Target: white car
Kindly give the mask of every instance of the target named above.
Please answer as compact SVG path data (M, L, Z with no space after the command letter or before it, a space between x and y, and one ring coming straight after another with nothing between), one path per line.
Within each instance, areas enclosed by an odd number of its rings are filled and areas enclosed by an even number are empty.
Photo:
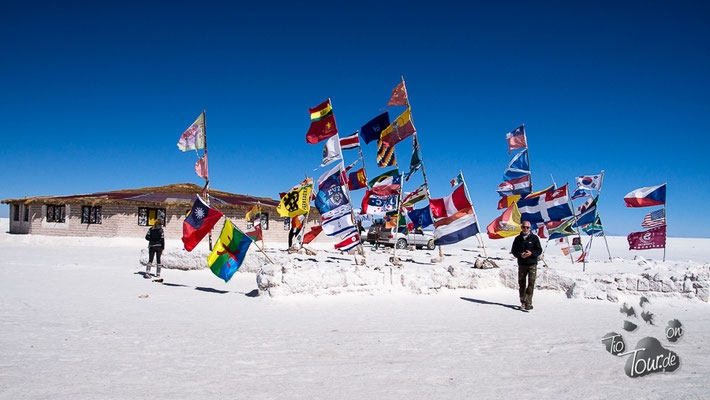
M415 230L410 232L405 235L406 227L399 227L399 232L397 235L397 249L404 249L413 244L417 248L425 248L429 250L435 249L435 238L431 232L420 230ZM390 228L380 233L380 243L388 245L395 245L395 239L394 234L395 228Z

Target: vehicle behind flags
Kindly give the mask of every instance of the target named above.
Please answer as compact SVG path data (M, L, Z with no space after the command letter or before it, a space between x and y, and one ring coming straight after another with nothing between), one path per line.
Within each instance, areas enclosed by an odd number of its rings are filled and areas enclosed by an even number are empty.
M395 119L395 121L382 131L380 139L384 146L391 147L395 146L395 145L416 132L411 116L411 109L408 109Z
M393 89L391 98L387 104L387 106L407 106L407 94L405 85L403 80L398 86Z
M408 214L409 219L413 222L413 229L419 228L423 228L433 224L433 223L429 206L424 208L411 211Z
M340 146L342 150L345 150L357 148L360 146L358 134L357 132L353 133L353 134L340 139Z
M521 232L521 216L516 203L512 203L503 213L502 215L498 217L487 226L487 231L489 239L500 239L517 235Z
M366 144L376 140L379 141L382 131L389 126L390 122L389 115L387 111L379 115L361 127L360 131L360 135L363 140Z
M430 199L430 207L434 218L443 218L451 216L461 210L471 207L471 205L466 196L464 185L461 185L453 191L453 193L441 199Z
M219 238L213 250L207 259L208 266L215 275L227 282L228 282L241 265L245 257L252 240L237 229L236 229L228 218L225 223Z
M378 140L378 145L376 159L377 165L379 168L383 168L397 165L396 156L394 151L394 147L389 147L385 146L382 140Z
M508 166L504 172L503 179L505 181L521 177L525 175L529 175L530 173L528 154L527 148L526 148L515 155L510 161Z
M306 135L306 141L311 144L315 144L332 136L337 134L337 129L335 119L330 101L330 98L328 100L314 108L309 108L310 116L312 121Z
M198 195L187 217L183 223L183 235L182 239L185 250L192 251L208 233L223 215L221 212L208 206L199 195Z
M562 187L554 190L551 188L543 194L532 198L522 198L517 202L517 206L521 214L522 221L528 221L532 224L545 223L551 221L558 221L573 215L573 211L569 206L568 185L566 184Z
M652 212L646 215L641 225L644 228L652 228L666 224L665 213L665 209L663 208Z
M184 152L190 150L205 149L205 124L204 111L195 121L181 136L177 145L180 150Z
M342 153L340 145L340 141L337 135L333 135L326 142L324 146L323 153L323 157L321 167L325 166L335 161L342 159Z
M661 185L648 187L643 187L635 190L627 194L624 198L627 207L643 207L659 205L664 205L666 201L666 185L665 183Z
M599 190L601 184L601 180L602 174L596 175L585 175L576 177L576 182L578 190L579 189L594 190Z
M515 149L526 148L527 146L525 130L524 125L517 128L513 131L506 134L506 140L508 141L509 149L508 155L511 151L511 150Z
M628 235L627 238L629 245L629 250L641 250L657 248L665 248L666 240L666 226L664 225L642 232L634 232Z
M531 190L530 173L521 177L512 179L505 181L498 185L497 190L498 194L504 197L509 196L520 195L524 196L530 194Z
M285 194L277 207L277 211L281 217L291 217L308 213L310 206L310 199L312 188L310 185L297 189L293 189Z
M361 189L367 187L367 178L365 172L364 167L356 171L352 172L348 175L348 187L350 191Z

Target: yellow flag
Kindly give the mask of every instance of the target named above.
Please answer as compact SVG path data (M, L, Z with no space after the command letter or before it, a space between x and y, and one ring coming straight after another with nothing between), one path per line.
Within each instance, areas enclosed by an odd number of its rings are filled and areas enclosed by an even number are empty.
M310 185L302 188L290 191L284 195L277 207L277 211L281 217L292 217L308 213L310 206L310 196L312 188Z

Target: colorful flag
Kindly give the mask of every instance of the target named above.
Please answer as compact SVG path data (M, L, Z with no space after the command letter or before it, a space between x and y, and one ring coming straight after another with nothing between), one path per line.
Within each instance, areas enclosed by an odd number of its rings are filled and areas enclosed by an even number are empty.
M404 106L408 105L408 101L406 88L403 80L397 87L393 89L391 98L387 104L387 106Z
M589 207L591 206L594 200L594 199L590 197L586 200L579 206L578 206L575 208L576 214L580 215L581 214Z
M413 229L419 228L423 228L433 224L431 216L430 207L428 206L424 208L411 211L408 214L409 219L413 222Z
M281 217L291 217L308 213L310 206L310 198L312 187L310 186L306 186L299 189L292 190L285 194L277 207L277 211Z
M358 134L358 132L353 133L353 134L340 139L340 146L342 150L352 149L357 148L360 146Z
M641 232L634 232L628 235L627 239L629 243L629 250L640 250L658 248L664 248L666 243L666 226L664 225Z
M219 238L213 250L207 259L207 263L214 274L226 282L230 280L233 275L241 265L245 257L252 240L237 229L236 229L228 218L225 223Z
M182 152L190 150L205 149L205 122L204 111L195 121L181 136L177 145Z
M517 203L521 215L522 221L528 221L532 224L544 223L551 221L557 221L573 215L573 211L569 206L568 188L567 184L560 188L552 190L552 188L545 193L529 199L525 198L520 199Z
M427 197L428 190L426 184L423 184L414 191L405 194L402 200L402 206L411 206Z
M627 194L624 198L627 207L643 207L659 205L664 205L666 201L666 183L656 186L639 188Z
M313 226L309 232L305 234L303 238L303 242L304 244L308 244L316 238L323 230L322 226L318 225L317 226Z
M183 235L182 239L185 250L192 251L197 245L219 220L223 215L221 212L208 206L199 195L198 195L187 217L183 223Z
M332 135L326 142L324 146L322 162L321 167L325 166L337 160L342 160L342 153L340 145L340 141L338 135Z
M452 192L452 194L440 199L430 199L430 206L434 219L443 218L451 216L461 210L471 207L471 205L466 196L464 187L462 184Z
M601 174L596 175L585 175L576 177L577 190L578 189L594 190L598 190L601 186Z
M521 177L502 182L496 189L499 195L505 197L507 196L520 195L524 196L529 194L531 190L530 173Z
M260 220L261 218L261 208L259 204L257 204L252 206L246 214L245 216L245 220L252 222L250 221Z
M386 111L379 115L361 127L360 134L361 137L366 144L368 144L373 141L380 139L382 131L389 126L390 122L388 111Z
M323 231L326 235L331 236L341 235L348 231L354 227L351 214L349 212L344 214L327 219L323 219L322 224Z
M350 191L356 190L367 187L367 181L365 172L364 167L356 171L350 173L348 177L348 186Z
M451 187L452 188L461 183L463 183L463 178L461 173L459 173L454 179L450 181Z
M383 215L388 212L397 210L398 195L380 196L374 194L369 190L367 190L365 195L363 198L361 206L361 214Z
M575 221L574 218L571 218L566 220L560 221L553 221L547 223L547 228L549 236L549 239L555 239L578 234L573 230L573 225Z
M526 137L524 125L517 128L513 131L506 134L506 140L508 141L509 149L508 155L512 152L510 150L523 148L527 147Z
M479 229L473 207L469 206L434 222L435 229L434 233L436 245L444 245L456 243L474 235L479 233Z
M342 179L342 164L337 165L318 179L318 192L315 201L315 205L321 214L323 219L326 219L336 215L341 215L345 213L349 213L352 208L349 197L343 187L344 183Z
M309 108L310 115L312 122L307 132L306 139L307 143L315 144L332 136L338 134L335 119L329 99L328 100L314 108Z
M596 217L595 222L582 226L582 230L588 235L595 235L599 233L603 232L603 229L599 215L597 213Z
M578 188L572 193L571 200L574 200L585 197L589 197L592 195L591 192L585 189Z
M416 132L411 116L411 109L408 109L395 119L395 121L382 131L380 139L384 146L392 147L403 140Z
M555 185L554 184L543 190L537 191L529 194L525 196L525 199L531 199L531 198L543 196L552 191L556 189Z
M381 174L369 181L369 186L371 187L376 185L377 184L386 180L391 180L392 178L396 176L400 176L400 173L398 169L394 169Z
M380 168L389 167L397 165L397 162L394 150L394 147L389 147L385 146L381 140L378 141L377 156L376 155L377 166Z
M249 238L256 241L257 240L262 240L263 236L262 237L261 221L259 220L260 221L255 221L252 227L247 229L245 233Z
M598 196L592 200L589 204L577 217L577 221L575 225L575 228L578 224L580 227L587 224L594 223L597 217L597 212L596 214L597 208Z
M360 238L357 229L353 229L345 235L340 242L335 244L334 247L336 249L345 252L350 250L356 247L360 242Z
M646 215L641 225L644 228L652 228L663 225L666 225L665 213L665 209L661 208Z
M530 174L529 162L527 148L515 155L510 161L508 166L504 172L503 179L504 181L508 181L517 178Z
M423 166L422 161L419 156L418 144L416 140L416 135L415 138L413 148L413 152L412 156L410 160L409 172L405 174L405 181L408 181L414 172L415 172Z
M498 217L487 226L487 231L489 239L500 239L517 235L521 232L521 216L516 203L512 203L503 213L502 215Z
M208 171L207 156L206 154L198 160L195 165L195 171L197 175L204 179L209 179Z
M518 201L521 197L521 195L509 195L511 196L506 196L501 198L498 203L497 209L499 210L503 209L507 209L510 205Z

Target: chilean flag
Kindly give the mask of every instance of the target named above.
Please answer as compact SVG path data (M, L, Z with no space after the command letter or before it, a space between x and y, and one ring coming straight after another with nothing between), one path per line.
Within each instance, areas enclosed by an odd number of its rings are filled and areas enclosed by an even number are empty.
M642 187L631 192L623 197L627 207L643 207L660 205L664 205L666 201L666 185L665 183L661 185L649 187Z

